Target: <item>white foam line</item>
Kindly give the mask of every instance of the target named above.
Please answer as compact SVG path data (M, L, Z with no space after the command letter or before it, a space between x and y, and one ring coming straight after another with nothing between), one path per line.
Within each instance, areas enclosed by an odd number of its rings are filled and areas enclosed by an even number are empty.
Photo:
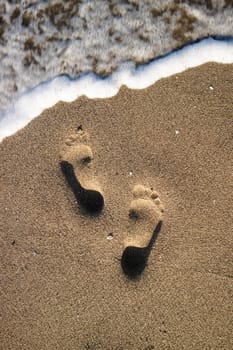
M114 73L105 80L90 73L76 80L72 80L67 77L58 77L48 82L39 85L20 97L6 113L0 115L0 142L3 138L11 135L28 124L32 119L41 114L44 109L51 107L59 101L71 102L80 96L85 95L90 98L105 98L113 96L117 93L123 84L133 89L143 89L153 84L160 79L166 77L182 72L187 69L201 65L208 62L229 63L233 63L233 40L218 40L209 38L185 47L166 56L153 61L136 69L132 62L125 63Z

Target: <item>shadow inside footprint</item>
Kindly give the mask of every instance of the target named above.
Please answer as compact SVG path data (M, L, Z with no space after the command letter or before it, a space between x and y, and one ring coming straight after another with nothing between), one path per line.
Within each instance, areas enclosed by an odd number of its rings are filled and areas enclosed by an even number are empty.
M121 265L124 272L129 278L134 279L138 277L144 270L147 264L147 261L153 246L157 238L162 226L162 221L159 221L153 233L149 243L148 246L144 247L129 246L125 248L121 258Z
M61 161L60 164L61 170L65 177L67 182L71 188L79 205L85 209L89 214L93 215L97 214L103 209L104 203L104 199L101 193L97 191L93 190L85 189L80 183L75 174L74 170L73 165L66 161Z

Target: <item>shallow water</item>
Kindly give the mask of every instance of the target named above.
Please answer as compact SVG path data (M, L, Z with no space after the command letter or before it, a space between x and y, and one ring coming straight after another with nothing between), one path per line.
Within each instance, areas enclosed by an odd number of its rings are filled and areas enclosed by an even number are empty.
M127 64L122 64L120 68L109 76L103 79L93 73L89 73L76 79L72 79L67 76L60 76L44 83L38 85L24 94L17 100L12 105L5 113L0 113L0 141L5 137L11 135L28 124L34 118L41 114L44 109L51 107L59 101L63 101L70 102L83 95L92 98L105 98L113 96L117 93L122 85L127 86L132 89L143 89L153 84L160 79L176 74L211 61L221 63L233 63L233 39L215 40L217 39L210 38L185 46L185 47L160 58L154 60L135 69L135 65L132 62ZM214 87L209 83L208 89L214 90Z
M37 0L0 0L0 57L1 61L0 82L0 111L6 109L16 98L29 89L43 82L65 73L74 79L86 72L94 72L100 75L108 75L119 67L123 62L132 61L134 65L141 64L181 47L185 44L210 35L227 36L233 36L233 8L232 1L226 0L186 0L158 0L114 0L110 1L98 0L93 1L85 0L68 0L64 1L54 0L49 1Z

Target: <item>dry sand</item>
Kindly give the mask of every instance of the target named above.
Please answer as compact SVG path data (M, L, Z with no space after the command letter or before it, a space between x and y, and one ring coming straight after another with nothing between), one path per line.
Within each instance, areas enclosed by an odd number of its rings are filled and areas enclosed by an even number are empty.
M130 90L123 87L117 96L103 100L90 100L84 97L72 103L60 103L48 110L15 135L6 139L0 144L1 166L0 170L1 188L0 209L1 213L0 278L0 350L21 350L126 349L160 350L165 349L232 349L233 344L230 324L232 303L232 157L233 65L220 65L211 63L162 80L145 90ZM133 220L128 217L134 185L142 185L157 191L164 209L162 229L152 249L146 269L139 280L130 280L123 273L119 262L125 241L135 233L147 237L151 228L146 219ZM60 156L70 135L74 135L81 125L94 158L90 166L78 168L80 181L89 181L94 187L98 185L104 195L105 207L101 215L96 217L87 216L78 208L73 194L64 179L59 166ZM114 239L106 239L110 233Z

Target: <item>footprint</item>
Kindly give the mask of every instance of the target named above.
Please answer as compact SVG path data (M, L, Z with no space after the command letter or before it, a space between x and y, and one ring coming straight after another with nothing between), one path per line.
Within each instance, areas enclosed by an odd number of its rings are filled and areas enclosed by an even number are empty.
M157 192L152 189L140 185L136 185L133 190L133 199L130 205L129 211L130 225L130 231L128 236L124 242L124 250L121 259L121 265L124 272L129 278L136 278L142 273L146 266L149 255L155 241L160 231L162 224L162 215L164 211L164 207Z
M65 144L61 151L60 156L60 166L68 184L71 188L79 205L83 208L90 214L96 214L100 212L103 208L104 204L104 199L102 194L98 187L98 184L90 178L90 165L93 158L92 150L88 145L89 141L89 137L87 133L83 131L81 125L65 142ZM79 173L81 176L81 180L79 180Z

